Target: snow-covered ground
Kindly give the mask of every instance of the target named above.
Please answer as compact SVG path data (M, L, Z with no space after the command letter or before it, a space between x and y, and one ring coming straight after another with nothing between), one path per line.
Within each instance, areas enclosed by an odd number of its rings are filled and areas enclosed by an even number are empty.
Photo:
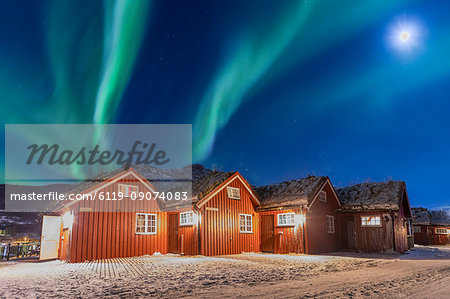
M0 262L0 297L44 297L134 297L150 296L167 297L248 297L300 297L304 296L337 297L362 297L366 296L385 297L448 298L450 291L450 247L432 248L419 246L412 253L400 255L341 253L314 256L306 255L285 255L246 253L237 255L217 257L185 257L173 255L158 255L75 264L69 264L58 261L42 262Z

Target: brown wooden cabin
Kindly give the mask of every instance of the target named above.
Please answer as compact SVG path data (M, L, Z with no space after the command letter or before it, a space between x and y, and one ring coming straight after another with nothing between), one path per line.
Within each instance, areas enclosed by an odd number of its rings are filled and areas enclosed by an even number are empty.
M209 170L200 165L193 165L192 202L187 204L172 203L165 205L169 215L168 232L168 252L190 255L200 254L208 256L234 254L245 252L259 252L260 244L259 219L256 209L260 203L248 182L237 172L222 172Z
M60 223L61 228L58 249L58 258L70 262L81 262L90 260L138 256L158 252L167 254L167 231L168 213L164 212L160 200L131 201L128 197L120 201L98 200L75 200L69 202L54 212L53 217L58 217L54 223ZM129 170L119 170L100 176L81 184L69 193L76 194L103 194L115 192L148 192L155 191L154 187L134 169L130 168ZM45 239L41 242L45 247Z
M446 212L442 211L431 211L431 212L424 208L412 208L413 218L413 228L415 244L424 245L445 245L450 244L450 217Z
M339 229L336 212L340 205L338 198L328 177L310 176L306 178L255 188L262 203L258 209L261 221L261 252L286 253L319 253L340 250Z
M368 252L391 251L404 252L413 247L413 239L411 227L411 221L412 215L409 200L407 195L405 183L400 181L390 181L378 183L365 183L339 189L336 190L342 205L339 214L343 247L346 249Z

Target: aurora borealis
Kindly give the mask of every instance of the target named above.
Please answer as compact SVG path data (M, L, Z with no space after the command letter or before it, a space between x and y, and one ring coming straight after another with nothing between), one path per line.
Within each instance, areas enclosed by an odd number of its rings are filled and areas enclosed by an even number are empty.
M238 170L255 186L312 174L329 176L336 185L391 178L406 181L411 203L432 208L450 204L445 191L450 149L450 104L448 100L450 67L448 56L450 45L448 11L450 4L421 1L313 1L192 1L128 1L9 1L0 3L0 114L2 123L193 123L193 161L228 170ZM402 33L406 23L406 30L420 29L420 37L406 47L404 43L395 44L398 27Z

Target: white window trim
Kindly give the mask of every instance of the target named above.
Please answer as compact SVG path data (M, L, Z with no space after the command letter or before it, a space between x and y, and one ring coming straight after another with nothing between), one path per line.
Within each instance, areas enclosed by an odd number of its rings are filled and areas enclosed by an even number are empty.
M380 215L369 215L365 216L361 216L361 227L382 227L382 216ZM363 225L362 221L363 217L379 217L380 219L380 225Z
M448 230L445 228L435 228L435 234L440 234L445 235L443 234L448 234Z
M136 188L136 197L138 193L139 195L139 187L138 185L126 184L119 183L118 186L118 191L123 193L123 196L126 197L130 197L130 195L129 194L125 194L122 190L121 192L121 187L124 187L126 191L127 189L127 187L131 187Z
M182 226L189 226L194 225L194 212L192 211L186 211L188 212L184 212L180 213L180 221L179 225ZM190 216L191 222L182 223L182 215L189 215L187 214L191 214L191 218ZM185 219L187 219L186 217Z
M251 214L239 214L239 225L240 233L253 233L253 218ZM241 221L241 216L245 216L245 220L247 223L247 217L249 216L251 220L250 231L247 230L243 231L241 230L240 219ZM245 225L245 228L247 228L247 225Z
M331 215L326 215L326 221L327 233L331 234L335 234L335 217ZM332 226L332 230L329 230L328 224L328 220L331 219Z
M233 187L229 186L227 186L227 197L231 199L241 200L239 199L241 199L240 188ZM239 196L233 196L233 190L236 191L237 189Z
M135 228L135 234L142 235L156 235L157 233L157 214L151 213L136 213ZM137 227L138 215L145 215L145 232L137 232ZM148 232L148 216L151 216L152 214L155 218L155 232Z
M326 203L327 201L327 194L326 192L322 190L322 191L319 192L318 197L319 201L322 202ZM321 200L320 197L321 194L324 194L324 200Z
M293 212L289 212L287 213L281 213L277 215L277 226L295 226L295 213ZM280 223L280 219L282 215L293 215L291 216L294 220L294 223L286 223L284 224Z

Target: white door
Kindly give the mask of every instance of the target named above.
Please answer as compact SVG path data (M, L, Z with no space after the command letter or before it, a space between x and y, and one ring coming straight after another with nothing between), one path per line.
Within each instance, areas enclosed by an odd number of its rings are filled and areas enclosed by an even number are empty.
M59 240L60 231L61 227L61 216L44 216L43 219L41 241L40 256L40 260L53 259L58 258Z

